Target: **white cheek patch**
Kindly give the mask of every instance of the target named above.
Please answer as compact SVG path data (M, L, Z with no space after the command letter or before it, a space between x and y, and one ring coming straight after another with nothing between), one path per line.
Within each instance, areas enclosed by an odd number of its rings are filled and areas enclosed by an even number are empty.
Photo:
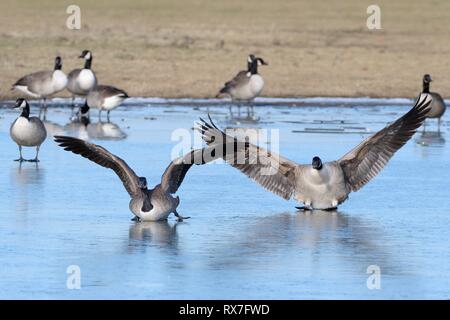
M257 63L259 67L260 66L262 65L262 64L260 60L259 59Z
M91 52L88 52L85 56L84 58L87 60L91 59Z
M249 55L248 58L248 63L252 63L252 59Z
M25 108L26 106L26 102L27 101L23 100L20 106L20 108Z

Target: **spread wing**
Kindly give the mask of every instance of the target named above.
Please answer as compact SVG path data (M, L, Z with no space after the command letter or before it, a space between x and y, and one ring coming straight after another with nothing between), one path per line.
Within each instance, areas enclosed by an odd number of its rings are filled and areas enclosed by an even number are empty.
M183 181L188 171L193 164L199 165L206 163L203 159L203 153L206 148L202 149L193 150L185 155L176 159L172 161L166 169L161 179L161 185L162 189L171 193L175 193L178 189Z
M295 163L279 155L266 150L247 141L242 141L228 135L222 131L209 118L210 122L200 119L201 121L196 129L201 133L204 141L211 147L212 153L212 160L219 158L223 159L229 164L236 168L268 190L287 200L290 199L295 190L295 172L298 165Z
M422 94L417 100L413 108L407 113L388 126L365 140L338 161L343 170L348 185L352 191L357 191L380 172L397 150L398 150L411 138L424 121L429 110L429 106L432 100L431 96L427 94Z
M55 140L64 150L73 152L82 156L102 166L113 170L119 177L123 183L128 193L132 196L139 195L141 191L139 187L139 178L131 168L127 165L125 161L111 153L103 147L76 138L65 136L55 136Z

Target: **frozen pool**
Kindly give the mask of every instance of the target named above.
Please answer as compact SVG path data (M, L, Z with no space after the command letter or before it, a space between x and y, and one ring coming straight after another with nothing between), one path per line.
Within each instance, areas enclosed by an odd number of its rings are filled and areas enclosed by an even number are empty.
M40 164L17 163L18 149L9 136L9 126L18 113L3 107L0 111L0 298L63 298L226 299L413 298L450 298L450 189L449 112L445 115L441 134L436 133L435 121L430 121L427 134L419 133L400 150L380 174L333 213L297 213L294 201L287 202L264 190L235 169L226 165L214 164L191 169L178 193L181 199L179 213L193 217L178 224L172 216L166 223L133 223L128 208L129 197L115 174L80 157L64 151L49 138L42 146ZM111 113L111 123L98 123L95 111L88 126L71 123L66 101L58 100L49 109L46 125L49 133L70 134L94 141L125 159L140 175L147 176L149 183L156 183L170 160L172 148L178 143L170 138L175 129L190 130L199 116L205 117L207 109L220 127L247 127L279 130L280 152L292 160L309 163L315 154L326 160L334 160L345 154L371 132L378 130L408 110L408 100L344 99L326 103L322 100L306 100L299 103L281 100L261 100L251 115L243 107L239 119L236 107L231 115L228 107L215 103L208 106L208 101L152 101L135 99ZM77 265L81 272L81 290L67 289L67 267ZM381 274L381 288L369 290L367 285L369 265L379 267ZM26 149L25 157L34 157L34 150Z

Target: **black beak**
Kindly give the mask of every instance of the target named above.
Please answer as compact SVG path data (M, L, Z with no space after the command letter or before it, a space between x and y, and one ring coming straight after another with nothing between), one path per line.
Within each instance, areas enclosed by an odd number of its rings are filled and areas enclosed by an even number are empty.
M267 62L263 61L262 64L265 65L269 65Z

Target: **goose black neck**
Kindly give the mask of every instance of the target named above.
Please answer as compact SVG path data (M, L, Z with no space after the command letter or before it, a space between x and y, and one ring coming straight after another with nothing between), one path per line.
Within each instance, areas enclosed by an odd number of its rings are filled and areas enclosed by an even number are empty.
M258 62L255 58L255 61L254 59L249 67L249 71L253 76L253 74L257 74L258 72Z
M22 117L26 117L24 118L29 119L30 111L30 109L28 103L27 103L25 107L24 107L20 116Z
M85 63L84 68L87 69L91 69L92 61L92 55L90 58L85 61Z
M430 84L429 82L425 82L424 80L423 85L423 93L429 93L430 91Z

